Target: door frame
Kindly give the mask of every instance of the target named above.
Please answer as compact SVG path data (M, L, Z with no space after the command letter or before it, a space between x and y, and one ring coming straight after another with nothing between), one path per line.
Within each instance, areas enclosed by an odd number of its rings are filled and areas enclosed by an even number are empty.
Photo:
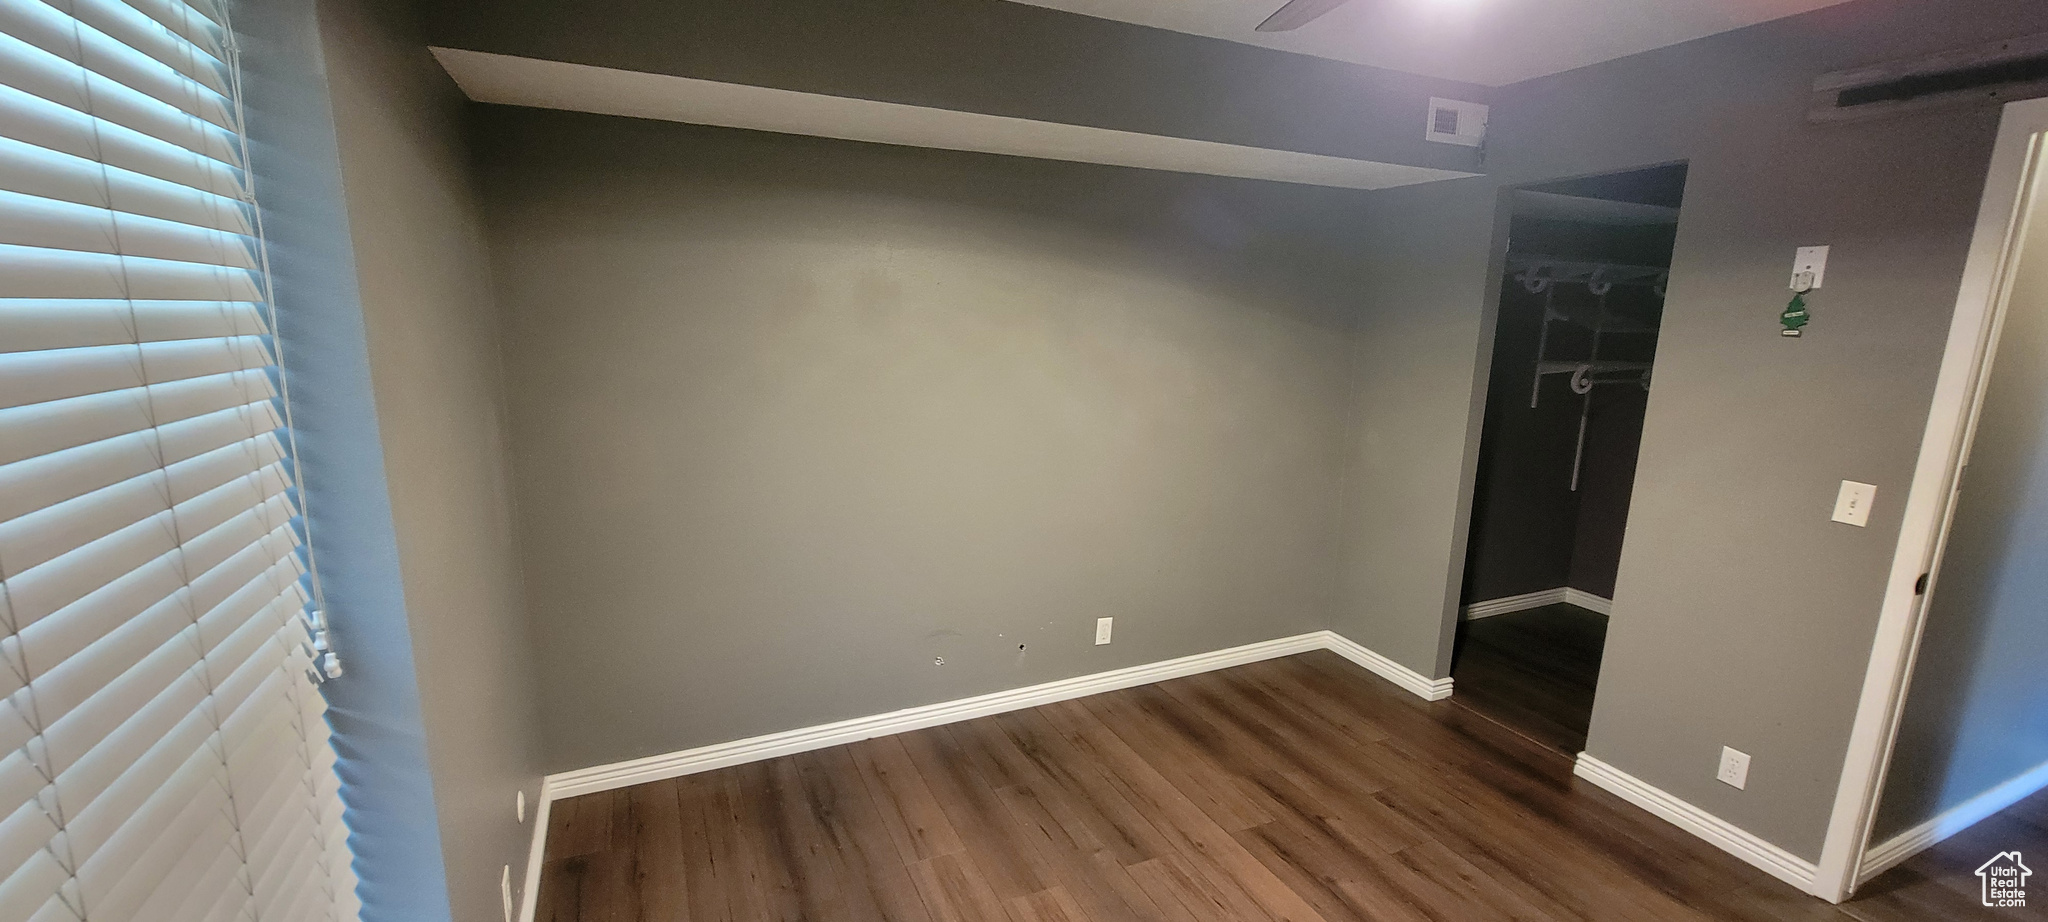
M1875 815L1898 730L1925 619L1953 515L1955 497L1972 442L2010 290L2015 255L2025 236L2028 207L2037 190L2048 145L2048 98L2008 103L2003 111L1928 418L1881 607L1872 650L1813 887L1813 894L1838 904L1854 893L1867 857ZM1923 575L1929 580L1923 592L1918 585Z

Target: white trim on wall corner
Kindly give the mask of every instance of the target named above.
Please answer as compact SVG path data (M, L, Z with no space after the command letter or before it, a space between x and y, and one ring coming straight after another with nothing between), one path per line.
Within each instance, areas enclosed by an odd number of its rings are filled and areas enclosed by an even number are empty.
M1566 589L1555 588L1477 602L1464 606L1462 616L1466 621L1539 608L1564 602Z
M1724 851L1805 892L1812 893L1816 878L1816 865L1794 854L1608 764L1582 751L1576 759L1574 774L1720 848Z
M538 891L544 858L546 835L550 819L552 799L548 783L544 778L537 798L538 804L532 815L534 826L517 917L517 922L533 922L536 916Z
M549 775L543 783L543 802L696 773L1062 701L1314 650L1328 649L1432 702L1451 696L1452 679L1427 677L1330 631L1319 631L1185 657L826 724Z
M1564 592L1564 601L1568 604L1606 616L1611 616L1613 609L1613 600L1577 589L1567 588Z
M1449 677L1432 679L1406 667L1374 651L1333 632L1325 631L1326 648L1412 693L1429 701L1438 701L1450 697L1453 692L1453 679Z
M2048 763L2043 763L1877 845L1871 848L1860 864L1857 882L1859 886L1917 854L2048 787Z
M1464 620L1472 620L1565 603L1604 615L1612 615L1613 604L1611 600L1580 590L1567 587L1560 587L1472 603L1464 607L1461 613Z

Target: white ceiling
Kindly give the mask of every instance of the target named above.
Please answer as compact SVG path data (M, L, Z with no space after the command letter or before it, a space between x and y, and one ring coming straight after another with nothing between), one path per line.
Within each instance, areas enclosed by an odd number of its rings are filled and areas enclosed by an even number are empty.
M1032 5L1334 59L1489 85L1501 85L1595 63L1840 3L1846 0L1353 0L1299 30L1281 33L1257 33L1253 28L1285 0L1016 0Z

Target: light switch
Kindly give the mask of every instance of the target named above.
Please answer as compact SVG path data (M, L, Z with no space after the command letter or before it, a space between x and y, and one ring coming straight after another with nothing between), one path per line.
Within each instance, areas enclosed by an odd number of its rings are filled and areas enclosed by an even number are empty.
M1816 290L1821 289L1829 251L1829 246L1797 247L1790 288L1796 291Z
M1833 521L1861 527L1867 526L1870 507L1874 501L1876 486L1869 484L1843 480L1832 517Z

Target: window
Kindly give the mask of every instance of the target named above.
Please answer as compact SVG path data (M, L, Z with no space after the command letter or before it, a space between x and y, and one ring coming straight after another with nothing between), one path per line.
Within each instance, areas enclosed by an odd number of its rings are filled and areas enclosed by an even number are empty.
M0 922L355 919L356 902L318 673L316 588L297 504L258 218L244 162L234 50L225 9L194 0L0 0L0 621Z

